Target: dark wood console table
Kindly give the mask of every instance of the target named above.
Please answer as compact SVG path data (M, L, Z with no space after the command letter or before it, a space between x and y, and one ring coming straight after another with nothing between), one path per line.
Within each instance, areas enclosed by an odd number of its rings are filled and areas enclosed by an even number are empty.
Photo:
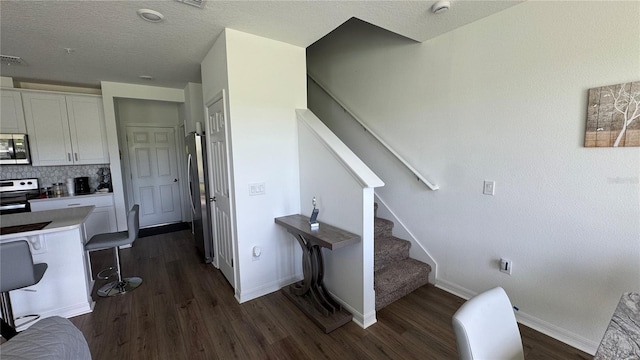
M302 248L303 252L302 258L304 279L282 289L283 294L288 298L322 329L327 333L351 321L352 315L342 308L340 304L332 298L324 286L323 282L324 270L321 248L326 248L330 250L334 250L360 241L360 236L321 222L318 229L311 230L308 217L301 215L290 215L282 217L274 218L276 223L286 228L296 239Z

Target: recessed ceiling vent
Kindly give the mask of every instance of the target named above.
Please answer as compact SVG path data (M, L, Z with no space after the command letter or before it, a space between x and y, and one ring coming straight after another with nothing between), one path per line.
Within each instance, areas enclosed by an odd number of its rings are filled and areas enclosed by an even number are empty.
M0 55L0 62L4 65L13 66L22 65L26 65L25 61L21 58L16 56Z
M176 0L176 1L189 5L200 8L204 8L205 2L205 0Z

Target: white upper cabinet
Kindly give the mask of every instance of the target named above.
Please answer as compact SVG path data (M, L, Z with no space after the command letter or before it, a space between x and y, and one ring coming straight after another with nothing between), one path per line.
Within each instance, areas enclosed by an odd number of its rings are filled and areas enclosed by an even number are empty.
M23 92L22 96L27 127L27 132L30 137L30 146L33 166L62 165L103 164L109 163L103 110L101 98L97 96L83 95L69 95Z
M26 127L22 103L21 97L21 93L18 91L3 89L0 92L1 97L0 110L0 133L14 133L23 134L27 132Z
M109 163L108 148L103 110L101 97L75 96L66 96L66 100L71 141L74 152L74 164L104 164Z

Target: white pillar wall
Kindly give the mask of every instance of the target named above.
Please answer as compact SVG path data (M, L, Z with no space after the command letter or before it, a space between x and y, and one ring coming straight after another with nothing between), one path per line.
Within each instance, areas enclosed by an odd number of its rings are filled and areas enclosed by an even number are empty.
M235 225L236 243L234 247L235 255L235 289L237 301L244 302L277 290L299 278L301 269L298 244L273 222L275 217L300 213L298 162L295 108L306 108L306 66L305 49L284 43L226 28L202 62L203 100L206 104L224 89L227 93L228 123L231 134L230 142L233 174L232 185L232 199L235 209ZM250 196L249 186L256 183L265 184L265 194ZM252 248L257 245L263 250L259 261L252 261Z

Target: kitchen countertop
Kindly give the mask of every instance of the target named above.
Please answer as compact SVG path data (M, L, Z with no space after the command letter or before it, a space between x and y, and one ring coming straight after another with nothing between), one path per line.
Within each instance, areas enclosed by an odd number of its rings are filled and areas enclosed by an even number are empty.
M73 229L79 227L86 219L95 206L83 206L63 209L21 213L0 215L0 226L6 227L51 221L47 226L40 230L29 231L25 232L4 235L0 235L0 241L16 238L17 237L43 234Z
M40 198L30 199L29 201L30 203L37 202L56 200L70 199L79 198L95 197L108 196L113 195L113 193L105 192L106 193L96 192L95 193L69 196L67 195L59 197Z

